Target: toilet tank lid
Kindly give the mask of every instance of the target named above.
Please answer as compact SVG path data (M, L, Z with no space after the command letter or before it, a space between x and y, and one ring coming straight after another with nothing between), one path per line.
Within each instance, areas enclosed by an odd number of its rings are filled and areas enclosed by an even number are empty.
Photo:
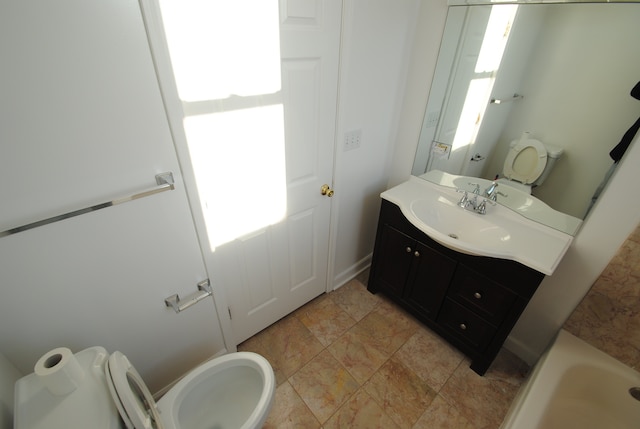
M92 347L79 352L74 355L84 372L84 377L81 384L72 392L63 396L56 396L50 393L36 374L32 373L17 381L15 386L14 429L21 429L121 429L121 421L106 384L104 366L109 355L103 347Z
M558 158L563 154L564 150L562 147L550 144L543 143L547 151L548 155L548 157L556 159Z

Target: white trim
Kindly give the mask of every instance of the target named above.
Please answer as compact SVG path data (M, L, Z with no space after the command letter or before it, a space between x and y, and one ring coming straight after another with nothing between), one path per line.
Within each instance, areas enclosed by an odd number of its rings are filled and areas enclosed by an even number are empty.
M523 342L516 338L509 336L505 341L503 347L510 351L525 361L528 365L533 366L537 361L540 356L539 352L533 349Z
M366 256L355 263L337 275L333 280L333 286L332 290L336 290L345 284L370 267L372 258L372 252Z
M204 263L213 291L213 298L217 313L217 318L221 328L224 343L228 352L237 350L230 319L228 315L228 303L223 287L217 284L214 274L213 256L207 233L203 212L197 189L195 175L190 158L183 123L184 114L181 102L179 98L165 37L159 5L156 0L139 0L159 87L166 113L185 187Z

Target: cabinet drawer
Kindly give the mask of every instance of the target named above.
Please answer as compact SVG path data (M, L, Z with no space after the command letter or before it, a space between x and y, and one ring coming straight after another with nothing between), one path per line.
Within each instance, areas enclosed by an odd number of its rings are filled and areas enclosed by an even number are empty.
M457 270L448 293L450 298L471 309L476 313L495 325L499 325L511 307L516 298L514 293L495 282L472 270L460 264Z
M496 328L467 308L460 305L448 298L446 298L438 318L438 323L448 331L460 338L481 352L486 348L496 332Z

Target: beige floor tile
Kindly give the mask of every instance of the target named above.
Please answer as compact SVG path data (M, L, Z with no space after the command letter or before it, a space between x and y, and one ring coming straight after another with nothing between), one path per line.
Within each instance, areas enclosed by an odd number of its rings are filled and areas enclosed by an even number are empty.
M352 280L335 291L330 293L329 296L334 302L355 320L358 321L363 318L379 304L380 300L379 296L371 294L359 280Z
M324 422L351 396L358 390L359 384L349 373L329 352L325 350L317 356L288 380L309 408L320 422Z
M314 357L323 349L322 345L297 317L288 316L238 346L239 351L251 351L261 354L270 362L276 376L277 385L281 384Z
M498 356L483 378L469 368L469 362L466 358L445 384L440 393L447 402L453 405L471 422L479 429L498 429L513 399L526 376L528 367L519 359L504 349Z
M382 294L371 295L361 281L356 279L334 292L320 296L290 315L238 346L239 350L254 351L266 357L274 369L278 385L275 404L264 428L318 428L324 423L324 428L369 428L497 429L529 368L507 351L502 351L485 376L481 378L469 368L469 360L443 340Z
M327 348L330 352L352 375L360 384L364 384L389 357L389 354L379 350L376 344L376 338L371 338L371 334L360 327L356 325Z
M400 428L410 429L431 403L436 394L424 381L394 358L391 358L375 373L364 387L365 391L375 400Z
M360 390L333 415L322 428L326 429L394 429L399 428L393 421L371 397L364 390Z
M368 314L353 327L331 345L327 349L343 364L361 385L367 381L396 350L415 333L418 328L417 324L399 311L393 309L389 304L381 304Z
M321 425L293 388L288 382L285 382L277 388L273 406L263 429L295 429L300 428L311 429L320 428Z
M475 429L475 427L453 406L449 404L439 395L438 395L424 413L412 429Z
M439 391L464 358L464 355L436 334L426 328L420 328L395 354L398 360L418 375L422 380L426 381L431 388L437 392Z
M328 346L356 323L356 321L330 299L328 295L323 295L296 311L295 315L315 336L324 346Z

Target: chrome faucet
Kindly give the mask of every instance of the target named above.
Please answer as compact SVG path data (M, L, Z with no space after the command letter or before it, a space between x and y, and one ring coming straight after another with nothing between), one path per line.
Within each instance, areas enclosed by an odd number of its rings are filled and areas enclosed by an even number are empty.
M497 197L496 193L497 195L496 189L498 185L494 180L489 187L484 191L484 195L493 201L496 201Z
M456 191L464 194L459 201L458 205L465 210L469 210L482 215L486 214L486 207L487 203L495 206L498 192L496 191L497 183L493 182L491 186L485 190L481 201L477 201L480 194L480 184L468 182L470 186L476 186L472 192L473 197L469 197L468 191L459 189Z

